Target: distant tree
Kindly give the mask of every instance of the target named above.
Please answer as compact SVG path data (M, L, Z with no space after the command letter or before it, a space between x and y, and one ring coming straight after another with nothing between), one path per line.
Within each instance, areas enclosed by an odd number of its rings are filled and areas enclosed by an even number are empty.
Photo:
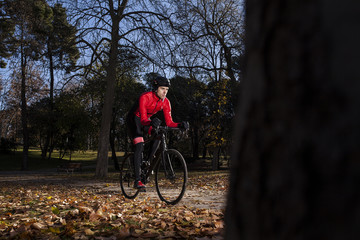
M359 108L360 104L360 73L358 67L360 51L358 30L360 26L358 11L360 2L347 0L340 2L334 0L324 1L304 1L300 0L284 1L259 0L261 1L246 1L246 69L241 88L241 101L236 117L235 139L227 207L225 215L226 239L256 240L261 239L325 239L329 240L346 239L360 239L360 197L359 192L360 172L359 158L360 120Z
M1 1L3 2L0 2L0 67L5 69L6 65L5 59L10 57L13 50L16 46L14 41L15 23L8 12L7 11L7 4L5 1Z
M245 11L242 5L241 1L225 0L210 0L190 1L192 0L179 1L169 0L172 9L173 33L178 37L176 50L172 51L172 57L167 64L173 67L182 69L186 68L191 71L195 69L203 70L203 73L209 72L219 74L220 72L224 74L234 82L238 81L239 77L234 69L234 58L244 55L244 31L243 33ZM211 76L216 80L218 77Z
M32 144L39 145L43 148L44 139L47 137L47 128L43 127L47 125L49 120L53 121L52 126L53 126L54 142L51 146L51 151L57 149L61 152L60 155L61 159L66 153L69 154L76 150L86 150L87 146L87 140L89 129L91 129L91 124L90 117L86 109L86 106L79 95L72 92L64 92L54 97L54 109L55 116L50 116L49 102L50 100L48 96L33 104L29 108L29 128L32 138Z
M76 150L85 150L87 147L87 142L88 132L91 127L91 120L84 104L80 96L71 92L65 92L57 96L54 100L54 105L55 121L54 128L55 126L54 136L55 142L54 147L64 154L66 153L70 154Z
M6 93L6 97L4 102L6 115L5 113L3 118L2 118L5 124L5 134L7 138L12 138L20 143L22 138L19 134L22 128L21 123L21 93L22 79L21 72L15 64L13 72L9 76L10 81L7 88ZM25 97L29 106L36 103L46 95L48 91L46 84L45 84L40 72L37 68L33 66L34 62L28 62L26 70L26 81L25 83L26 87L25 91L26 93ZM49 120L41 127L47 126ZM29 145L32 143L29 141Z
M6 1L3 6L7 16L10 16L15 26L16 31L14 32L12 45L17 47L13 49L12 55L16 53L20 56L21 76L21 116L22 122L23 144L23 153L22 170L28 170L28 160L29 138L28 126L26 90L27 70L28 64L31 59L39 59L42 48L43 50L44 43L41 38L38 37L37 30L42 25L48 25L50 18L51 20L52 13L50 8L44 0L15 0L13 1Z
M171 79L171 87L169 92L168 97L171 101L173 112L172 114L174 119L178 121L188 121L190 124L191 150L192 149L191 155L194 160L199 158L199 152L201 140L204 138L206 126L205 127L206 121L204 121L209 115L207 105L203 104L206 102L206 96L207 86L203 83L194 78L185 78L180 76L176 76ZM181 152L185 153L188 152L189 147L187 147Z
M234 111L233 107L231 103L231 93L230 82L228 78L221 78L217 81L213 81L208 84L207 101L207 105L209 109L210 113L208 119L207 119L209 127L207 134L207 143L206 147L212 150L212 170L218 170L220 165L220 156L222 151L226 153L226 151L231 143L231 134L232 122L234 115Z
M42 152L42 157L45 158L50 146L52 150L51 144L53 143L53 129L51 117L54 115L53 110L54 88L55 77L54 74L55 70L62 70L68 73L75 69L75 65L79 57L79 51L76 46L76 28L70 24L67 19L66 9L60 4L56 4L51 8L52 10L53 16L49 24L45 26L40 26L38 30L44 39L46 46L43 53L44 59L48 64L50 79L49 99L50 117L48 124L48 131L45 143L44 144ZM51 158L51 151L49 151L49 158Z

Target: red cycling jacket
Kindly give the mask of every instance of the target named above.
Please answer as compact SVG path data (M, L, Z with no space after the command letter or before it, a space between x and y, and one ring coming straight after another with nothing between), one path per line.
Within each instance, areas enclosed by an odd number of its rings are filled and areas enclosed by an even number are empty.
M171 106L170 102L167 98L163 99L163 100L158 97L155 92L145 92L140 96L139 101L139 105L135 112L134 112L136 116L140 117L141 124L145 126L149 126L151 122L150 117L157 113L157 112L163 110L166 125L170 127L178 127L178 123L173 122L171 114Z

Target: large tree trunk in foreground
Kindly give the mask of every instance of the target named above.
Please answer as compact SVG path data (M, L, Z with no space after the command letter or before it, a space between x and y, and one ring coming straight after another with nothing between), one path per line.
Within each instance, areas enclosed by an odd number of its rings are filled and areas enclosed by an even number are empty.
M241 102L237 114L237 122L232 167L230 189L226 214L226 238L246 240L267 239L360 239L360 193L359 189L360 177L360 107L359 34L360 22L356 21L360 7L360 1L315 1L293 0L289 1L257 0L247 2L247 50L245 78L242 83Z

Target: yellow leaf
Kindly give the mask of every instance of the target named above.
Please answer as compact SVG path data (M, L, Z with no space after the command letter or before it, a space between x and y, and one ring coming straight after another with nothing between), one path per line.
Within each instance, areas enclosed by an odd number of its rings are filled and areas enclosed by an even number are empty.
M57 215L58 214L60 213L59 209L56 207L51 207L52 212Z
M95 233L90 229L85 229L84 233L85 231L85 235L90 236L94 235Z
M61 232L60 229L61 228L51 227L48 229L53 233L59 234Z

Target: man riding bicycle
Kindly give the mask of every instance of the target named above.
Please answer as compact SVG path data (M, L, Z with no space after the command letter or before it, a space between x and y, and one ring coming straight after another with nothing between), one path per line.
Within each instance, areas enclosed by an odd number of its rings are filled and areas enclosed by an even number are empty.
M176 123L172 120L171 111L171 105L169 100L166 96L170 86L170 81L162 76L158 75L152 80L153 87L153 91L143 93L129 112L127 116L127 124L130 136L134 145L134 160L135 178L134 187L140 189L145 189L145 185L141 181L140 177L142 157L142 153L144 149L144 127L149 126L155 128L161 125L161 120L157 118L150 119L153 115L162 110L164 115L165 122L168 127L178 127L186 130L190 127L187 122Z

